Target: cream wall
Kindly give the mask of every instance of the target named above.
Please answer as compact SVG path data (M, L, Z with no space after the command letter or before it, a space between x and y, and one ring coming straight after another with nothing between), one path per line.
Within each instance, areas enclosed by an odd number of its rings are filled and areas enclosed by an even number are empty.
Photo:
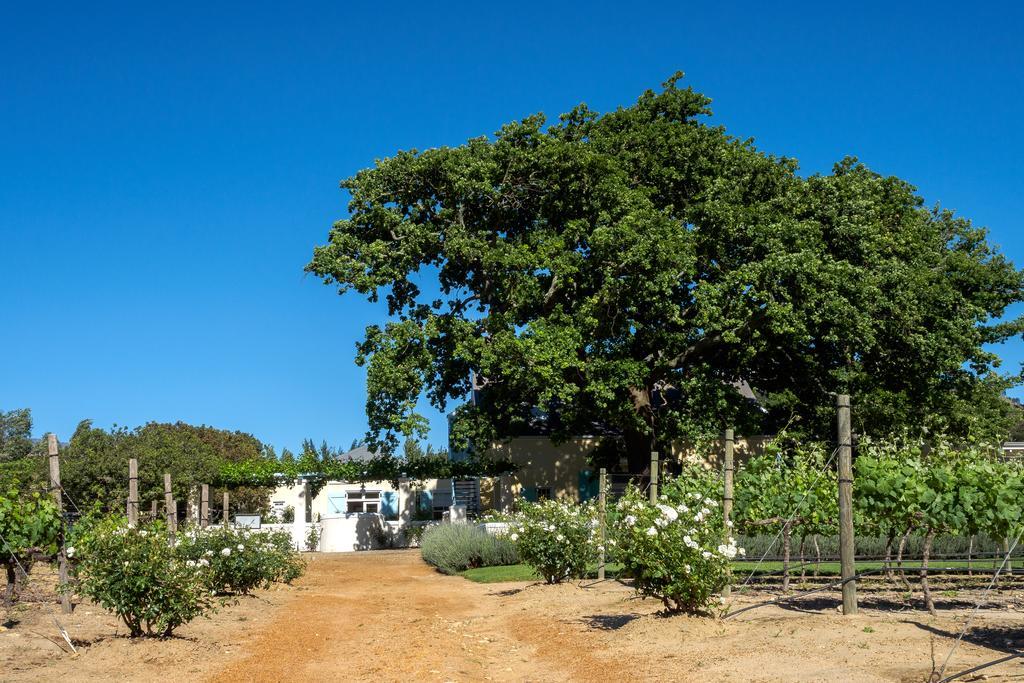
M487 455L499 459L508 459L520 467L517 472L492 479L488 486L481 485L482 507L508 511L515 499L522 496L524 487L550 487L553 498L579 499L579 477L581 471L590 469L587 457L599 442L596 438L585 437L574 439L557 446L545 436L532 437L519 437L508 442L495 444ZM489 488L490 496L484 496Z
M593 470L587 458L601 440L595 437L580 437L556 446L545 436L517 437L508 442L494 444L488 452L489 457L512 460L520 468L514 473L481 481L481 508L509 511L514 500L522 496L526 487L550 487L554 498L579 500L580 472ZM668 456L673 459L692 458L710 468L722 468L724 453L724 440L717 440L699 449L682 443L676 444ZM766 436L735 438L734 454L737 465L762 452L765 444L771 438Z

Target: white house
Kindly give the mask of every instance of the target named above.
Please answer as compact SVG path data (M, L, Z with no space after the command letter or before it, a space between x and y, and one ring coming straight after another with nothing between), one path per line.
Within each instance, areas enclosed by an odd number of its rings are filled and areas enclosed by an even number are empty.
M271 495L271 507L279 513L289 506L295 510L295 528L305 528L309 523L320 524L320 550L330 552L359 550L407 545L405 529L410 526L441 519L451 506L468 496L479 501L479 486L474 480L469 488L465 482L453 483L452 479L431 479L423 481L400 480L397 487L388 481L360 482L329 481L313 496L308 481L279 487ZM346 460L368 460L374 456L367 448L359 447L340 457ZM457 501L456 487L460 495Z

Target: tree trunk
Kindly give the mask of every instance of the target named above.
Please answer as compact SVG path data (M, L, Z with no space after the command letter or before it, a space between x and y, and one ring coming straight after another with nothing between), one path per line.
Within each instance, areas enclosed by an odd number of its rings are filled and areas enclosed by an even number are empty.
M4 594L4 607L10 608L13 603L16 585L16 575L13 561L8 561L4 563L6 571L6 581L7 581Z
M937 616L930 590L928 579L928 569L930 553L935 534L934 530L930 528L927 531L924 543L922 564L920 572L921 584L926 608L932 616Z
M1013 568L1012 556L1010 556L1010 541L1008 538L1004 538L1003 542L1004 554L1007 557L1005 567L1005 574L1008 576L1012 576Z
M913 530L913 527L909 527L903 535L898 546L896 561L897 566L899 569L899 575L906 591L910 591L911 587L903 569L903 565L902 560L904 551L909 537Z
M633 431L625 433L624 438L630 473L637 474L646 471L650 465L650 453L656 449L655 419L651 389L644 387L630 387L629 391L636 412L646 426L645 431Z
M821 561L821 552L820 548L817 534L813 535L813 540L816 556L816 561L813 574L813 578L818 578Z
M785 594L789 592L790 577L789 572L791 545L791 530L789 522L785 522L783 528L783 577L782 590Z
M892 568L892 553L895 536L895 529L891 528L888 532L885 549L885 575L888 580L895 581L894 574Z
M801 569L801 582L804 582L806 578L806 565L804 549L805 548L806 534L801 536L798 552L799 554L799 561Z
M973 554L973 548L975 537L972 535L969 540L969 545L967 553L967 567L969 576L973 576L972 558Z

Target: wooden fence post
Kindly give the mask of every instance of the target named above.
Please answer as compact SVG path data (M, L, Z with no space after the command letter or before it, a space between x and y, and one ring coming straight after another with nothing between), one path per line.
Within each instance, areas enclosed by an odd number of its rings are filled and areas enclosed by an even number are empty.
M723 516L726 540L733 534L730 527L731 515L733 505L734 453L734 433L732 429L725 429L724 434L724 475L723 498ZM727 570L728 581L722 592L723 597L729 597L731 593L731 565Z
M177 517L175 503L172 492L171 481L171 477L170 473L164 473L164 484L165 512L168 529L169 534L173 535L176 529L177 523Z
M223 494L223 525L226 529L229 525L229 493L226 489Z
M200 503L200 527L205 529L209 524L209 484L201 484Z
M650 472L650 485L649 489L650 495L650 501L652 504L656 504L658 499L658 481L659 455L657 451L651 451Z
M598 570L598 580L604 580L606 569L606 546L607 542L606 523L606 468L602 467L599 471L599 496L600 548Z
M138 526L139 508L138 483L138 460L132 457L129 461L129 490L127 510L129 527L134 527Z
M151 500L150 513L151 521L155 521L158 517L159 513L158 509L159 505L157 500Z
M63 512L63 492L61 484L58 448L58 442L56 436L50 432L48 436L48 452L50 484L51 493L61 519L58 541L58 549L57 554L59 583L61 591L60 600L63 613L68 614L72 612L72 607L67 589L68 583L68 572L65 541L65 522Z
M838 477L838 493L840 525L840 550L843 608L843 615L853 615L857 613L855 554L855 541L852 506L852 492L853 478L852 465L851 404L849 395L842 394L837 396Z

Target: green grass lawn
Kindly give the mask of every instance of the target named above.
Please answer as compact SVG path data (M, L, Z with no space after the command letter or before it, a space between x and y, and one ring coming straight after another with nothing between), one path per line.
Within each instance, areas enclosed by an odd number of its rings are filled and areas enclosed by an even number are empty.
M527 581L537 581L541 578L526 564L475 568L464 571L461 575L465 578L478 583L489 583ZM822 562L817 568L819 576L840 576L840 566L838 562ZM930 562L930 569L953 568L967 569L967 562L963 560L950 561L934 560ZM733 562L734 576L744 577L754 570L757 561ZM765 561L757 569L758 575L782 571L782 563L777 561ZM858 572L880 569L885 565L882 561L858 562L856 566ZM973 562L974 569L990 569L994 566L991 560ZM606 570L608 578L615 577L622 567L614 564L608 564ZM920 569L920 562L904 562L904 570L909 571ZM588 578L596 578L596 566L588 570ZM806 571L808 577L814 573L814 566L807 566ZM791 570L791 576L799 576L801 569Z

